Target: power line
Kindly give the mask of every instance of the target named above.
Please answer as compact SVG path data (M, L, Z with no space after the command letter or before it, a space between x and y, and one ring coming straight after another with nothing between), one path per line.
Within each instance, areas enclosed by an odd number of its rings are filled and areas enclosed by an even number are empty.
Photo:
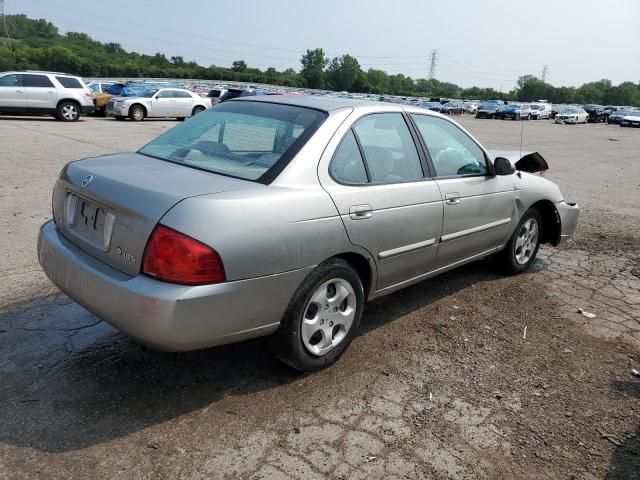
M12 47L11 40L8 29L5 16L5 0L0 0L0 13L6 34L7 41L9 46L9 48L13 53Z
M438 51L437 49L432 49L429 56L429 60L428 79L431 80L435 78L436 68L437 67Z

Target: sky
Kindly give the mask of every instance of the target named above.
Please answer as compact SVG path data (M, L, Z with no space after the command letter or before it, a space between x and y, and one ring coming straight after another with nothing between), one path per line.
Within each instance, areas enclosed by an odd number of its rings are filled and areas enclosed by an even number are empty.
M109 0L97 2L88 0L5 0L5 13L22 13L32 18L44 18L57 26L61 32L74 31L83 32L100 41L120 43L125 49L147 54L161 53L195 61L202 65L230 66L234 60L245 60L250 67L300 70L300 56L308 48L321 47L331 56L349 53L358 59L363 69L376 68L417 78L427 78L429 53L438 50L435 78L467 87L476 85L508 92L523 73L541 76L544 65L548 66L547 81L557 86L576 86L607 77L615 84L625 81L640 82L640 0L310 0L200 0Z

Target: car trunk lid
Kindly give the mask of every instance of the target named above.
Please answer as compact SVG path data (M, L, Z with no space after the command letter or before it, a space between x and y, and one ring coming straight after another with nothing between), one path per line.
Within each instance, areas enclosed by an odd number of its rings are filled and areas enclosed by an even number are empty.
M54 216L58 228L66 238L87 253L123 272L134 275L139 272L146 243L151 233L164 214L183 199L196 196L250 188L259 188L260 184L203 171L135 153L125 153L86 159L70 163L63 171L54 190L53 206Z

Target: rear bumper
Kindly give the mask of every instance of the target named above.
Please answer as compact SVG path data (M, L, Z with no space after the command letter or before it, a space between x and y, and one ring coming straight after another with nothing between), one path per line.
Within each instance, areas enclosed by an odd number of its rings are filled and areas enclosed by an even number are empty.
M129 276L91 257L66 240L59 232L51 220L41 227L38 242L38 257L43 269L52 282L70 297L95 315L143 343L160 350L173 351L191 350L230 343L274 333L293 294L312 267L274 275L213 285L195 286L176 285L158 281L144 275Z
M88 115L94 113L95 109L95 105L87 106L83 106L85 105L81 106L81 113L84 115Z
M574 233L577 226L579 215L579 206L574 203L569 203L562 201L555 204L557 210L560 218L561 230L560 239L560 243L566 242Z

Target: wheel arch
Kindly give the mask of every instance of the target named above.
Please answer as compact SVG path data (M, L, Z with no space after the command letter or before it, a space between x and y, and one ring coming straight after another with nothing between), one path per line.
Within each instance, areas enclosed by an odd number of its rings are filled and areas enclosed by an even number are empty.
M345 252L333 256L332 258L339 258L344 260L350 264L355 270L362 282L363 286L365 300L366 302L374 290L375 268L370 260L362 254L354 252Z
M56 110L58 109L63 102L68 102L73 103L79 107L81 110L81 105L79 101L77 99L71 98L63 98L59 100L58 100L56 104Z
M548 243L555 246L559 244L561 236L561 221L560 216L554 204L549 200L539 200L530 207L539 211L542 218L542 234L541 243Z
M131 112L131 111L134 107L139 106L143 109L145 113L145 117L148 116L148 111L147 107L143 104L138 102L134 103L133 103L129 106L127 114L128 113L130 116Z

